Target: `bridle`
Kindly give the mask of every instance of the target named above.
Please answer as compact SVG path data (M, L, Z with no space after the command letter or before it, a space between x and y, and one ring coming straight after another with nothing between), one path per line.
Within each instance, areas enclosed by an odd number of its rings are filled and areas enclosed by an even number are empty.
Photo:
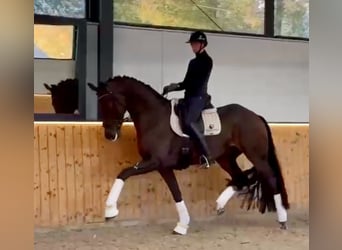
M98 99L99 101L105 97L111 95L112 93L113 92L109 92L107 93L106 93L98 97Z
M120 127L124 120L125 119L110 119L110 123L108 123L110 124L106 123L107 124L111 127L111 126ZM109 96L113 94L112 93L111 91L106 93L98 97L98 101L100 101L100 100ZM105 124L103 123L103 127L106 127L104 126Z

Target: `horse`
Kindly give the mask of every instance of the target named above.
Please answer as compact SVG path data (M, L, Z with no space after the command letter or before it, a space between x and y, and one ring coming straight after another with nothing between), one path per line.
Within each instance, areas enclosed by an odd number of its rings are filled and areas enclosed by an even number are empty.
M79 85L78 79L68 78L66 79L61 81L57 84L58 85L54 84L49 85L46 83L43 84L47 90L49 90L51 95L52 101L52 105L55 111L55 113L72 114L78 114L78 99L79 101L78 95L79 97L78 90L78 83Z
M96 93L102 116L102 125L104 129L104 136L107 140L116 141L120 136L120 131L125 111L129 113L136 131L138 152L142 159L134 165L123 169L117 176L106 199L105 220L114 219L119 213L117 202L125 182L129 177L148 173L154 171L158 171L170 190L179 216L179 221L173 230L175 234L186 235L189 227L190 219L189 213L173 171L185 169L192 165L199 164L199 153L197 145L182 131L177 110L178 106L177 99L169 100L160 94L150 86L132 77L124 75L125 76L115 76L104 82L99 82L96 87L93 83L87 83L88 87ZM268 211L276 211L281 230L287 228L287 211L290 207L280 165L276 153L270 127L263 117L238 104L231 104L215 108L211 103L202 112L202 118L196 123L201 127L213 156L220 167L228 173L232 179L216 200L216 205L217 214L223 214L225 204L235 195L244 190L250 196L250 200L259 196L259 212L264 213L267 206ZM237 157L243 153L253 165L248 173L241 170L236 161Z

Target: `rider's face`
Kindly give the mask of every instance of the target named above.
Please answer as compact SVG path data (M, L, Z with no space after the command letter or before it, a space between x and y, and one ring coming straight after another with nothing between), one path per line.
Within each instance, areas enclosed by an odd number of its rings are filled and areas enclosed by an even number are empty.
M191 42L191 44L190 44L192 48L192 50L194 53L198 53L201 49L201 43L199 42Z

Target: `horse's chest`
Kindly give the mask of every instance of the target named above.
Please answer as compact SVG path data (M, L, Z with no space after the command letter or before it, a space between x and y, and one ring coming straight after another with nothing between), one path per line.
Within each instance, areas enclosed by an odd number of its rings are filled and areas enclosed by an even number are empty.
M139 138L138 136L137 141L137 146L139 154L143 157L149 155L150 155L150 145L146 139L147 138Z
M164 148L161 141L161 138L157 136L151 134L149 135L147 134L140 138L137 138L137 145L139 154L143 157L145 156L149 156L157 154L159 154L160 149L163 148Z

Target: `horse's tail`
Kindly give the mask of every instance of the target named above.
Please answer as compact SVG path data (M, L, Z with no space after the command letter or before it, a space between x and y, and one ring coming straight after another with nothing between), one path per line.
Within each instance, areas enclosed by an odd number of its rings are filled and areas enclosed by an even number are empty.
M282 200L282 203L285 209L289 209L290 205L288 199L287 190L286 192L285 184L282 173L281 168L279 161L277 157L274 143L271 130L266 120L261 116L259 116L260 118L264 123L267 131L268 141L268 162L274 173L277 180L277 184L280 191L281 196ZM269 197L269 199L272 199L272 203L274 204L273 195L266 195L267 194L269 190L264 190L267 188L262 188L262 193L266 192L266 194L265 195ZM271 200L269 200L267 203L271 202Z

